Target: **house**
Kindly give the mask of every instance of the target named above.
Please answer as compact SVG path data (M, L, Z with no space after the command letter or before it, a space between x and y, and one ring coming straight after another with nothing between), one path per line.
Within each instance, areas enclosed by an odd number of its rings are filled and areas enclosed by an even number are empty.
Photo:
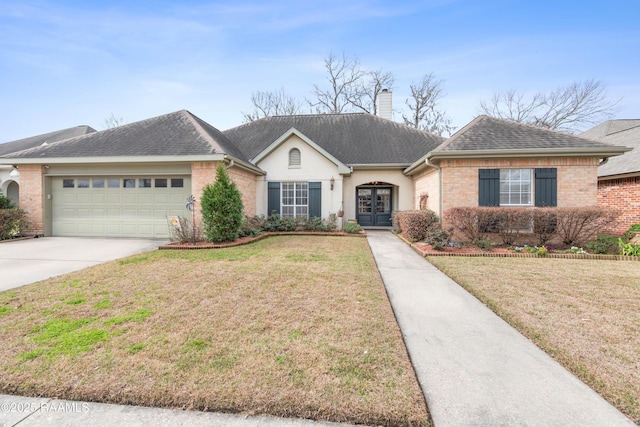
M366 227L390 227L392 211L427 207L441 214L452 206L504 205L517 206L576 206L596 204L597 167L601 159L623 153L626 148L483 116L477 118L450 138L446 139L370 114L327 114L266 117L222 132L184 109L173 113L9 154L0 159L0 163L17 166L21 179L20 207L28 211L33 233L64 236L168 237L167 216L190 216L185 205L190 194L199 198L205 185L214 181L216 164L224 161L232 179L241 191L246 215L320 216L324 218L343 211L345 220L354 219Z
M620 235L624 233L631 225L640 223L640 119L634 120L609 120L581 134L581 137L598 140L609 144L624 145L633 149L621 156L612 158L598 168L598 205L617 208L621 211L621 215L615 227L610 232Z
M0 145L0 156L51 143L77 136L88 134L97 131L89 126L78 126L48 133L1 144ZM0 164L0 191L11 199L15 204L19 204L19 188L20 178L18 170L12 165L6 165Z
M551 206L568 207L591 206L597 204L597 168L604 159L621 154L629 149L558 132L487 116L479 116L462 128L443 143L406 169L405 173L413 177L417 197L428 197L426 206L441 216L451 207L496 206L532 207Z

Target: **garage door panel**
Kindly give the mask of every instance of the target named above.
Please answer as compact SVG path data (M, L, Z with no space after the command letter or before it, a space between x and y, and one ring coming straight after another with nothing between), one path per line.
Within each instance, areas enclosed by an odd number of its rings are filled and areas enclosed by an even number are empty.
M183 176L184 188L163 187L139 188L110 188L105 184L116 177L91 177L91 182L103 180L105 187L89 188L63 188L63 179L79 181L77 177L52 177L52 217L53 235L64 236L151 237L167 238L169 234L167 223L167 216L192 216L185 208L186 200L190 193L190 177ZM133 179L136 174L131 174L118 178L119 182L124 178ZM169 183L171 177L166 177ZM136 184L140 181L137 177Z

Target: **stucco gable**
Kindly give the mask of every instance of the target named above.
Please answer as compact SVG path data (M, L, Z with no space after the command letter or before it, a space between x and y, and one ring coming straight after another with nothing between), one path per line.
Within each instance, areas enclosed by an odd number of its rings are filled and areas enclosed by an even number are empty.
M293 136L296 136L311 148L320 154L332 163L336 165L340 174L348 174L351 172L350 168L341 162L308 137L298 130L292 127L267 147L250 160L251 162L257 165L263 160L268 157Z

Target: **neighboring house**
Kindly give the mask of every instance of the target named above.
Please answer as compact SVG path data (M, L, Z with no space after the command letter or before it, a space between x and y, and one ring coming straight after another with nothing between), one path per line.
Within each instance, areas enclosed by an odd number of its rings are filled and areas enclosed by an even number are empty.
M4 156L16 152L35 147L44 145L70 138L91 133L97 131L89 126L78 126L36 136L0 144L0 156ZM0 164L0 190L12 200L15 204L19 204L19 193L20 175L18 169L10 165L4 165Z
M609 120L581 134L580 136L616 145L623 145L633 149L619 157L612 158L600 166L598 172L598 204L602 206L615 207L621 211L621 215L616 226L611 232L622 235L631 225L640 223L640 119L634 120Z
M342 211L345 220L354 219L366 227L390 227L392 211L428 207L440 213L453 206L503 205L524 206L542 205L577 206L596 204L597 166L601 159L624 153L624 148L497 119L480 116L448 140L383 118L365 114L331 114L268 117L222 132L187 111L183 110L150 119L11 154L0 161L19 166L22 183L20 205L29 212L33 233L64 236L99 236L168 237L167 216L187 216L186 201L191 194L199 198L205 185L214 181L217 162L225 162L232 179L242 192L246 215L319 216L325 218ZM199 218L201 209L197 205L195 212Z
M427 195L427 207L441 215L452 207L493 206L534 207L548 206L571 207L597 205L597 168L603 158L619 155L628 150L624 147L618 147L591 140L541 128L486 116L479 116L457 132L438 147L404 171L414 177L417 197Z

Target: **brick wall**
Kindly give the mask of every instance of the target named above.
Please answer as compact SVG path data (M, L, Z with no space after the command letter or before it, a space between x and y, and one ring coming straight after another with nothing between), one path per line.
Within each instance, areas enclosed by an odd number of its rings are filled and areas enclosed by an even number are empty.
M558 184L558 207L594 206L598 203L597 176L598 158L583 158L543 158L521 159L465 159L443 160L440 165L442 170L442 204L443 214L452 207L467 206L478 206L478 169L501 168L557 168Z
M33 234L44 235L44 182L43 175L44 169L43 165L19 165L20 181L20 185L19 190L20 194L19 201L19 208L26 211L29 225L24 234Z
M614 224L608 232L612 234L621 235L632 225L640 222L640 176L600 181L598 184L598 206L617 208L622 213L616 224Z
M241 193L244 206L244 211L246 215L251 216L255 215L256 209L256 177L251 173L236 166L228 169L229 178L234 182ZM196 221L201 221L200 199L205 185L215 183L217 162L193 162L191 165L191 179L192 193L196 198L197 202L196 207Z

